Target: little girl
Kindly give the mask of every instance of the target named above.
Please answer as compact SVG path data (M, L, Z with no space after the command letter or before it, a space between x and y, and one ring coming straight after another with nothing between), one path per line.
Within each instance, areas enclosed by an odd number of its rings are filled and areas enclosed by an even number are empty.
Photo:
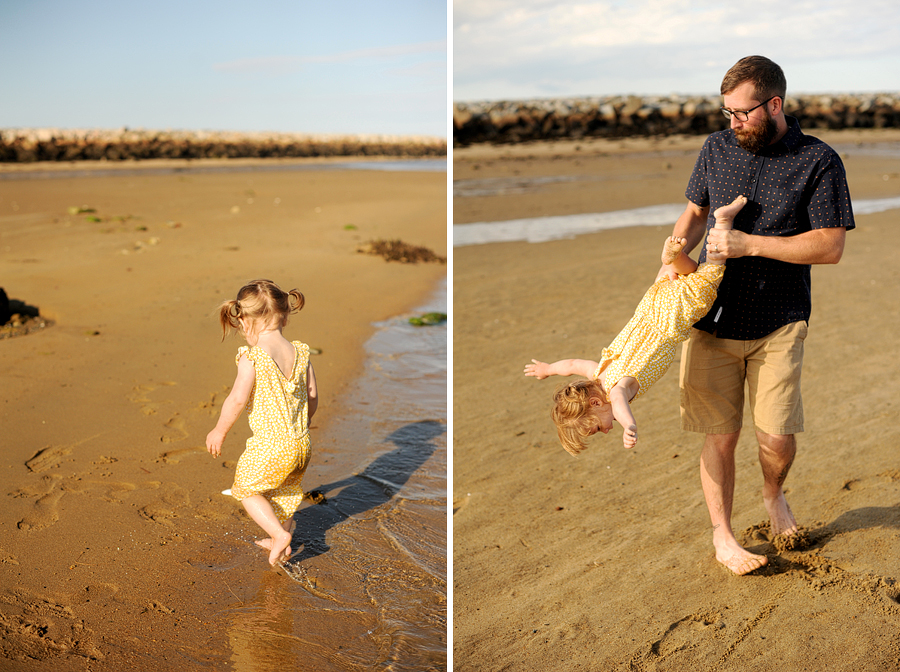
M662 262L673 267L680 276L675 280L662 277L648 290L630 321L609 347L603 350L600 362L576 359L562 360L549 364L535 360L524 368L524 375L543 379L551 375L581 375L587 379L571 383L558 389L554 397L555 405L551 412L562 446L573 456L585 449L585 438L598 432L609 433L614 419L624 427L623 444L630 449L637 443L637 426L629 405L632 400L644 394L667 370L674 360L676 344L688 339L692 325L706 314L714 303L724 272L724 260L711 260L699 266L684 253L685 238L670 237L664 244ZM715 211L715 228L731 229L736 215L748 201L743 195Z
M281 334L290 314L301 310L305 302L303 295L296 289L286 293L270 280L256 280L241 288L236 299L222 303L219 314L224 336L232 329L241 331L249 346L240 346L236 359L238 370L232 390L224 402L218 424L206 437L207 450L215 457L219 456L224 439L249 401L249 422L253 434L238 462L231 495L241 501L249 515L270 537L255 543L269 551L269 562L272 566L290 557L294 514L304 497L301 481L308 464L310 452L309 423L317 408L317 389L313 368L309 360L309 346L298 341L290 342Z

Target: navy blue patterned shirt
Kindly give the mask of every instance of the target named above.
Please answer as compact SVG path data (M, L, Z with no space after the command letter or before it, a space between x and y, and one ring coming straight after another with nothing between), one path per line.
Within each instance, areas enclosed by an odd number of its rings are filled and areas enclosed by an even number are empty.
M731 129L711 134L702 148L685 194L689 200L701 207L710 207L706 231L713 227L715 210L743 194L749 201L735 218L734 229L750 234L764 236L791 236L819 228L845 227L848 231L855 227L844 167L837 153L822 141L802 133L796 118L786 117L789 129L781 140L754 155L740 147ZM811 309L810 266L748 256L728 259L716 301L709 313L693 326L722 338L749 340L761 338L787 324L809 319ZM700 256L701 263L706 259L705 245Z

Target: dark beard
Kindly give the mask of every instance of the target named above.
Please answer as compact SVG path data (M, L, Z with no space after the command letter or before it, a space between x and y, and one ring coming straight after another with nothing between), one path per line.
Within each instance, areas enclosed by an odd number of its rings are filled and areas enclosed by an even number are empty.
M747 129L735 129L734 133L738 143L742 148L751 153L757 154L771 143L777 134L777 126L772 117L767 114L763 124Z

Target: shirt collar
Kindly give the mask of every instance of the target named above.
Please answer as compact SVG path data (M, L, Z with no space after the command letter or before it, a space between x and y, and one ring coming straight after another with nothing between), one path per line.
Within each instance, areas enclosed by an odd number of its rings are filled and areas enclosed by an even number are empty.
M792 152L800 145L804 134L800 128L798 120L794 117L785 115L785 119L787 124L787 130L784 136L777 142L764 148L759 155L763 156L777 156ZM739 146L737 139L732 129L728 129L727 145Z

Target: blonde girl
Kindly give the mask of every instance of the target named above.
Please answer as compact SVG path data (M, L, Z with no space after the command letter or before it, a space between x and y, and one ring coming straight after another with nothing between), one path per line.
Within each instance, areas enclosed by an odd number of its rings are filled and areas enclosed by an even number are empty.
M612 429L614 419L624 428L623 445L630 449L637 444L637 424L630 407L632 401L643 394L666 372L673 361L677 344L687 339L692 325L706 314L714 303L724 273L725 263L715 249L707 251L707 262L699 266L684 253L685 238L670 237L664 244L662 262L676 270L677 278L661 277L646 293L632 318L608 348L602 350L600 362L577 359L561 360L550 364L536 360L525 366L524 375L541 379L554 375L579 375L587 379L573 382L557 390L551 415L562 446L574 456L585 449L585 438L598 432L606 434ZM715 228L732 229L734 218L748 201L743 195L714 212Z
M241 346L236 357L237 375L231 391L224 402L218 423L206 438L207 450L215 457L219 456L224 439L245 407L249 404L249 422L253 434L238 462L231 494L242 503L249 515L270 536L255 543L269 551L269 564L274 565L290 557L294 514L304 497L301 482L310 456L309 423L317 408L317 389L313 368L309 360L309 346L299 341L289 341L281 334L290 314L302 309L305 302L303 295L296 289L286 293L270 280L255 280L241 288L235 300L227 301L220 306L219 316L224 336L233 330L240 331L249 346Z

